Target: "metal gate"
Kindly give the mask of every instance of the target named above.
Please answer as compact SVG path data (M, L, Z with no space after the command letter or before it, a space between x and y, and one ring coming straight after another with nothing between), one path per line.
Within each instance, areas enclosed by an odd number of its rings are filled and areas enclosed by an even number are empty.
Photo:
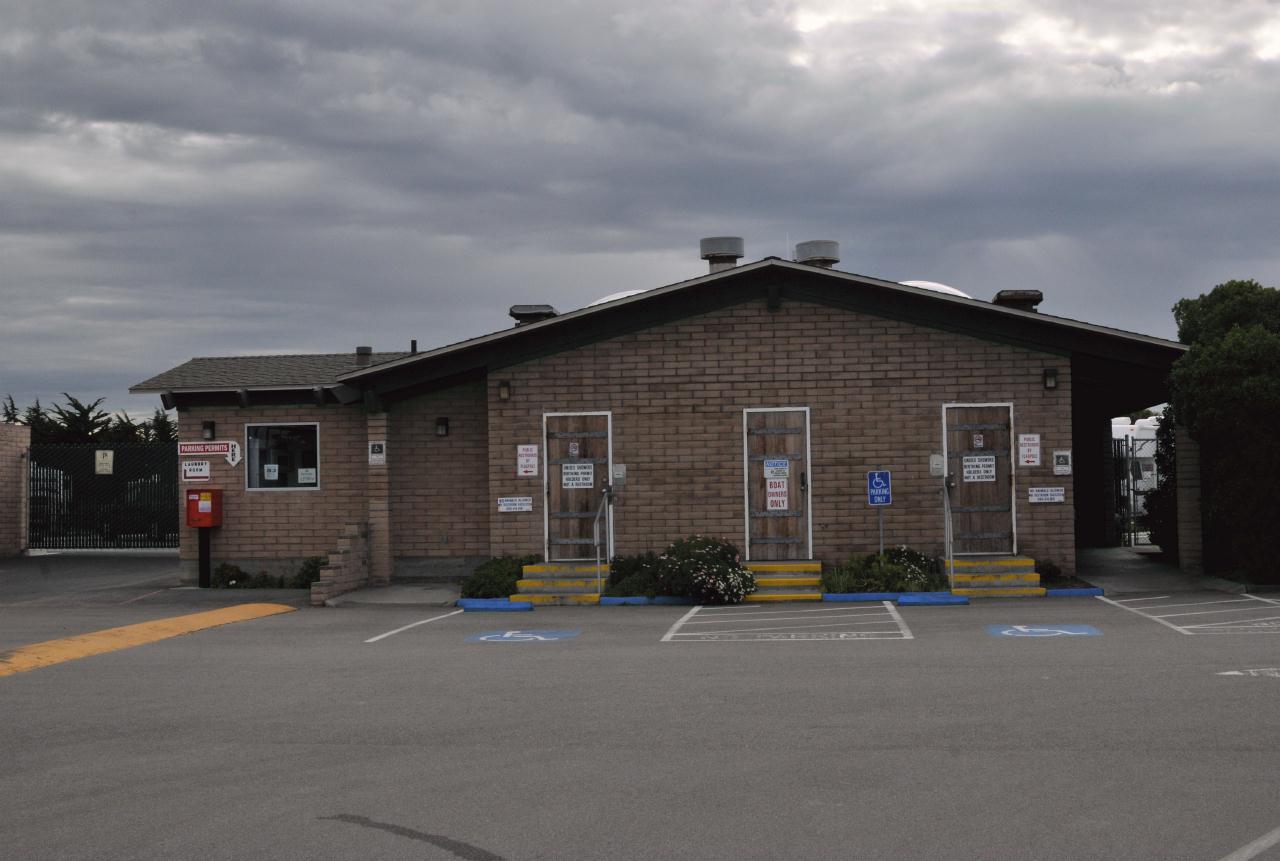
M179 506L177 446L172 442L149 444L43 444L31 446L28 482L28 545L33 549L92 549L165 548L178 546Z
M1122 546L1151 545L1151 538L1145 523L1147 494L1156 489L1158 478L1155 465L1156 443L1155 439L1139 439L1129 436L1112 440L1113 486L1113 508L1117 535Z

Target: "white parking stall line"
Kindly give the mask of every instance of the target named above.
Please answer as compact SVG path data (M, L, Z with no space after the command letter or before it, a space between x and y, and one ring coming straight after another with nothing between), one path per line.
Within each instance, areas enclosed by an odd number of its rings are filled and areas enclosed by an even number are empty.
M1178 608L1182 607L1207 606L1222 604L1241 603L1249 601L1249 598L1240 598L1236 599L1228 599L1213 601L1206 601L1183 603L1156 605L1142 605L1144 611L1148 610Z
M884 606L897 622L902 633L903 639L914 639L914 636L898 611L890 601L885 601Z
M1132 602L1145 599L1114 599L1098 596L1099 600L1149 619L1186 635L1201 634L1280 634L1280 616L1275 615L1275 608L1280 606L1280 602L1242 593L1243 597L1238 598L1173 604L1132 606ZM1232 616L1215 621L1175 622L1171 620L1187 617L1212 615L1227 616ZM1215 607L1210 609L1171 613L1159 611L1184 607ZM1244 606L1221 607L1227 604ZM1258 613L1268 613L1259 617Z
M1250 612L1254 612L1260 609L1256 606L1218 610L1196 611L1189 612L1166 614L1155 614L1162 618L1174 618L1186 616L1211 615L1227 613Z
M1240 624L1240 620L1232 620L1228 621L1203 623L1192 625L1186 625L1187 628L1208 628L1217 627L1236 626ZM1249 623L1256 623L1280 620L1280 616L1270 616L1247 620Z
M1103 596L1094 596L1099 600L1135 614L1152 620L1173 630L1189 636L1192 632L1170 622L1164 620L1157 616L1153 616L1146 613L1139 609L1133 608L1117 601Z
M855 607L798 607L783 609L772 607L760 612L737 608L738 612L726 612L726 608L695 608L675 623L663 637L662 642L731 641L797 641L875 639L915 639L890 601Z
M795 631L821 628L852 627L870 625L883 625L894 624L892 619L876 621L851 623L832 623L789 625L766 627L757 627L737 629L717 629L712 632L690 632L676 636L684 636L695 637L700 636L704 633L731 633L738 634L758 632L785 631Z
M465 611L462 608L448 613L418 621L373 637L364 641L365 644L374 643L394 635L416 627L456 615Z
M702 606L698 605L691 608L686 614L676 621L673 625L662 638L659 642L671 642L674 636L684 624L700 610Z
M779 621L807 619L811 614L820 618L848 618L860 616L879 616L884 615L883 610L878 609L873 612L834 612L818 616L819 610L809 611L804 615L774 615L749 617L749 621L753 622L760 621ZM728 617L718 614L714 618L700 619L691 619L686 625L696 625L721 624Z
M1277 606L1280 606L1280 601L1273 599L1252 595L1248 593L1240 593L1245 596L1260 601Z
M1221 861L1249 861L1256 858L1264 852L1280 843L1280 828L1276 828L1219 860Z

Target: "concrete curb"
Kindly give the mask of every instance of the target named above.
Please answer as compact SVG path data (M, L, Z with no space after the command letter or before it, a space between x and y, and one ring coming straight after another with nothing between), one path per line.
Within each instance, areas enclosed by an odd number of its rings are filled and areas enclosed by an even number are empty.
M534 610L533 604L528 602L514 602L506 598L487 599L479 598L462 598L457 601L457 606L468 612L525 612Z
M644 596L628 596L624 597L608 596L601 596L599 603L600 606L621 606L625 605L634 606L643 606L653 604L652 600Z
M823 593L822 602L866 602L895 601L899 599L901 593Z
M970 602L968 597L961 595L955 595L949 592L921 592L917 593L902 593L896 602L900 605L931 606L954 605L968 605Z
M1103 589L1095 587L1079 587L1077 588L1068 588L1046 589L1045 597L1076 597L1101 596L1105 593Z

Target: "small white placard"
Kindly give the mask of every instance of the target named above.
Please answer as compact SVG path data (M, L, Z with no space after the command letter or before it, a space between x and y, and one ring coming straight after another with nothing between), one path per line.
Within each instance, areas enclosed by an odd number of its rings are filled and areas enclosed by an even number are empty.
M1019 448L1019 466L1041 466L1041 447L1039 434L1018 434Z
M113 450L96 450L95 455L95 474L100 475L113 475L113 462L114 454Z
M585 488L589 489L594 486L594 463L568 463L562 465L562 488L569 489Z
M517 445L517 477L527 477L538 476L538 447L535 443L531 445Z
M264 480L275 481L279 479L279 468L278 464L266 464L263 466L264 474Z
M525 512L531 512L533 509L533 499L530 495L520 497L502 497L498 498L498 513Z
M975 455L973 456L966 456L962 458L962 476L964 482L996 482L996 455Z
M297 481L299 485L308 484L315 484L317 472L315 468L299 468L297 471Z
M1072 475L1072 454L1071 450L1058 450L1053 452L1053 459L1054 475Z
M386 453L386 440L380 441L370 441L368 444L368 464L375 466L383 466L387 464Z
M790 463L789 459L768 459L764 461L764 474L766 478L789 478L789 473Z
M1028 501L1031 503L1060 503L1065 502L1065 487L1032 487L1028 489Z
M579 441L572 441L568 443L568 453L570 457L579 457L581 449Z
M187 482L208 481L211 479L211 463L207 460L181 461L182 480Z
M788 510L788 478L768 478L766 490L767 511L783 511Z

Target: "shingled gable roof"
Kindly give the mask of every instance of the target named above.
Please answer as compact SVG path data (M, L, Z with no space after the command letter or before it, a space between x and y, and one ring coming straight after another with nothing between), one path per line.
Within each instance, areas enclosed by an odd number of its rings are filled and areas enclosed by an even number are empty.
M129 391L134 393L235 391L240 389L281 391L337 385L337 378L347 372L359 369L354 353L312 354L218 357L198 357L131 387ZM410 354L402 352L372 353L369 366L398 359Z
M775 303L787 300L805 301L886 317L1084 360L1081 370L1110 362L1139 370L1147 381L1163 380L1169 366L1187 347L1172 341L1055 316L1010 308L983 301L771 257L755 262L580 309L553 318L508 329L341 374L338 381L385 394L419 388L481 369L493 370L643 328L759 298Z

